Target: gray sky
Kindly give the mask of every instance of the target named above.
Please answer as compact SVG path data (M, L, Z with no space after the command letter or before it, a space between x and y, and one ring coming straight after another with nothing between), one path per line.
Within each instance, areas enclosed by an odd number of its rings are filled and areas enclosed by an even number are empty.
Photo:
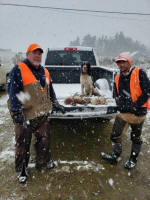
M114 36L116 32L123 31L125 35L130 37L141 42L150 47L150 16L124 15L114 14L76 13L78 12L57 11L46 9L26 8L20 7L0 6L0 48L10 48L14 51L26 51L26 49L30 43L39 43L44 49L48 47L63 46L67 46L71 40L75 40L78 35L82 39L84 35L89 34L99 36L106 35L110 36ZM25 4L55 7L98 10L112 11L131 12L150 13L150 0L27 0L0 0L0 3L10 3Z

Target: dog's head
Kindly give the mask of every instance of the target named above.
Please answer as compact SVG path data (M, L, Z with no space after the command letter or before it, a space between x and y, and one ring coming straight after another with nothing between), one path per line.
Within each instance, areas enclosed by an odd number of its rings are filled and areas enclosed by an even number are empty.
M82 63L81 66L81 74L86 74L91 75L91 64L87 61L86 61Z

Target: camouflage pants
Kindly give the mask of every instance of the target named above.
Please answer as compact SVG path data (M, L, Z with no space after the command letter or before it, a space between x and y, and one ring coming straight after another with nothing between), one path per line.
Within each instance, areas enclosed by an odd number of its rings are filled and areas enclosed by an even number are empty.
M131 131L130 136L131 134L132 145L131 152L136 152L137 157L141 149L142 141L141 136L143 124L146 117L146 115L144 116L135 116L134 114L128 113L121 113L116 116L112 131L110 138L112 142L113 153L114 152L119 157L122 152L122 146L121 141L122 135L126 132L128 127L130 126L131 127Z
M32 136L32 133L34 133L35 137L35 141L36 161L36 165L38 166L47 165L45 164L51 160L50 143L50 125L46 117L42 117L32 120L30 120L30 124L25 127L23 125L15 124L15 138L16 142L15 149L15 166L16 172L22 171L21 170L24 163L27 168L29 160L30 156L30 148Z

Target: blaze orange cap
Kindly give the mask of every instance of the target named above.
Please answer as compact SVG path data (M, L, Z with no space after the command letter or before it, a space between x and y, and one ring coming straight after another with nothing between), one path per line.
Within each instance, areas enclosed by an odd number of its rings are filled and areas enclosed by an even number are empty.
M42 54L43 53L43 49L37 44L36 43L29 45L29 46L26 53L28 53L38 49L41 50Z

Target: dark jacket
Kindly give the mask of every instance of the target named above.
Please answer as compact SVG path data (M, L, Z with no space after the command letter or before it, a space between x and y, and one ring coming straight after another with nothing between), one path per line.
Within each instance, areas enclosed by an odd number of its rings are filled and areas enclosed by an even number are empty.
M139 97L137 101L133 103L131 99L130 88L130 79L133 68L132 69L127 75L120 74L119 85L119 93L118 95L116 85L114 82L113 97L115 98L118 109L121 113L128 113L126 112L132 113L138 116L141 116L146 114L147 112L147 108L141 106L146 103L147 100L150 95L150 82L145 72L141 68L139 72L139 76L140 86L142 91L142 95Z
M20 93L23 89L23 86L21 73L19 67L16 65L11 71L9 76L8 87L8 91L10 103L10 110L13 112L18 111L22 111L22 105L21 103L18 99L16 95L16 94ZM36 78L40 83L43 88L45 85L45 75L44 68L40 65L38 69L34 68L31 64L28 59L25 59L23 62L28 66ZM57 100L56 97L52 84L52 82L51 80L50 87L50 100L53 102Z

